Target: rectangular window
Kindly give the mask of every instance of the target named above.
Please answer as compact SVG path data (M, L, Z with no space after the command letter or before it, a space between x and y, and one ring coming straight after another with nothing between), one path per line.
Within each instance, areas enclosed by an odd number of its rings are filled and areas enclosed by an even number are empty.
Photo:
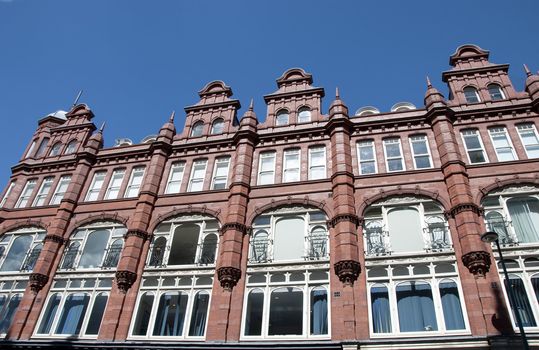
M15 208L19 208L26 207L36 185L36 180L28 180L17 202L15 206Z
M431 168L432 164L429 147L426 135L418 135L410 137L410 145L412 150L415 168L416 169L420 169Z
M61 177L59 182L54 193L50 202L50 205L55 205L60 204L60 203L64 196L66 192L71 179L71 175L66 175Z
M216 190L221 189L226 189L229 169L230 156L225 158L220 158L216 159L215 164L212 183L212 189Z
M202 191L203 189L205 173L206 172L207 160L198 160L194 162L191 173L190 180L188 188L188 192L198 191Z
M104 199L109 200L118 198L119 193L121 185L122 184L125 173L125 169L118 169L113 171L113 173L108 186Z
M0 203L0 207L4 207L6 202L10 195L15 185L15 182L11 182L1 201Z
M32 206L43 206L45 203L46 198L51 189L54 177L46 177L43 181L35 198L33 202Z
M399 138L392 138L390 139L386 139L382 142L384 142L384 149L386 160L387 171L389 172L405 170L402 154L401 144Z
M515 160L516 158L511 141L506 131L506 127L497 127L493 128L490 128L489 131L490 136L497 155L498 161L508 161Z
M185 166L185 162L176 162L171 165L171 168L165 191L165 194L175 193L179 193L181 188L181 184L184 172Z
M371 139L367 141L361 141L357 143L359 168L360 175L371 174L377 173L377 168L375 148L374 143Z
M124 197L127 198L137 197L139 193L143 178L145 170L145 167L141 166L143 167L137 167L133 168L128 185L126 189Z
M523 145L524 145L528 158L539 158L539 140L536 129L534 124L530 123L525 124L521 124L517 126L517 129L521 139Z
M283 163L283 182L292 182L300 180L300 149L294 149L292 150L285 150L283 158L284 158Z
M258 180L258 185L274 184L275 165L276 153L274 152L267 152L265 153L260 153L259 175Z
M91 184L85 199L85 201L96 201L98 198L101 188L103 185L106 174L105 170L100 172L95 173Z
M468 156L469 160L471 164L484 163L488 162L481 138L480 138L478 130L474 129L470 129L461 131L461 133Z
M309 150L309 180L323 179L326 178L326 152L325 147L310 147Z

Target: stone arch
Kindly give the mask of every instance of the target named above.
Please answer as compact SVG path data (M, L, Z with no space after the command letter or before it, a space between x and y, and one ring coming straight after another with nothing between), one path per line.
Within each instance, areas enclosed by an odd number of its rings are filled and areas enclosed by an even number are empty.
M168 219L179 215L186 214L206 214L215 217L218 221L221 226L223 222L222 217L220 210L217 211L209 209L205 206L190 206L183 208L175 209L165 214L160 215L151 222L147 231L151 234L161 222Z
M28 220L19 220L12 224L0 229L0 236L8 232L22 228L27 227L37 227L46 231L49 225L48 223L46 224L39 219L35 220L31 219L26 219Z
M329 220L334 216L331 210L324 201L320 202L310 199L306 196L305 198L295 198L289 197L286 199L276 201L272 200L271 202L260 207L256 207L255 209L248 218L246 222L247 226L251 226L255 218L266 211L280 207L294 205L301 205L314 207L324 211Z
M480 189L475 198L476 205L479 205L485 196L489 193L495 190L512 185L531 185L539 188L539 176L533 177L528 177L522 178L515 176L514 178L502 180L496 178L495 182Z
M451 207L449 202L440 196L438 192L433 192L416 187L414 188L399 188L391 190L385 191L382 190L381 192L364 200L357 208L357 213L362 217L364 212L367 207L376 202L382 199L390 197L408 195L418 196L422 196L427 197L440 203L443 207L444 211L448 211Z
M127 227L128 218L120 216L116 213L112 214L103 212L99 214L90 215L82 219L74 221L73 223L69 225L67 232L71 235L75 230L82 226L98 221L110 221L119 223Z

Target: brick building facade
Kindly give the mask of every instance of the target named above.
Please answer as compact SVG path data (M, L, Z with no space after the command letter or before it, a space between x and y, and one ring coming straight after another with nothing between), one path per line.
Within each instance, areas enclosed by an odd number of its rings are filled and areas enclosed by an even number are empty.
M75 105L68 113L58 112L41 119L0 200L0 331L5 337L3 348L199 348L380 349L451 348L502 349L520 343L493 248L479 239L486 230L498 232L511 277L507 284L516 292L518 309L532 344L539 346L539 175L539 137L537 131L539 107L539 76L528 71L524 91L515 91L508 75L508 65L489 63L489 52L472 45L463 45L450 58L451 69L442 74L451 94L446 100L428 81L423 109L402 102L383 114L373 107L363 107L352 115L337 93L326 115L321 107L324 89L313 86L312 76L301 69L290 69L277 79L278 90L264 97L268 111L264 123L259 123L251 105L241 118L236 115L241 103L232 98L232 89L219 80L209 83L199 92L200 102L186 108L185 128L176 133L173 114L156 135L136 144L121 142L115 147L103 149L103 130L95 128L92 111L84 104Z

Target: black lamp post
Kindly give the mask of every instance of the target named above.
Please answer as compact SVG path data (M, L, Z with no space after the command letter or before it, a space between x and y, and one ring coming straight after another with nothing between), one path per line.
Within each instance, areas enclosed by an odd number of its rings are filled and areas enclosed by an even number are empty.
M505 263L499 243L498 236L497 232L488 231L481 235L481 241L488 243L495 243L496 245L505 278L507 282L507 288L506 288L510 301L519 329L521 336L524 349L527 350L529 349L527 338L525 333L520 314L517 309L516 300L510 285L509 275L508 274Z

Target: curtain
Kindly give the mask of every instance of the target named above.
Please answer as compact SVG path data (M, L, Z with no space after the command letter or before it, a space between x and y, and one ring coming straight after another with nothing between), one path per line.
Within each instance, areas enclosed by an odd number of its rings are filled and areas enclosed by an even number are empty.
M389 333L392 331L391 322L391 318L389 300L388 292L386 286L375 286L371 288L371 309L372 315L373 329L374 333Z
M444 314L445 325L447 330L453 330L464 329L465 327L458 291L456 283L451 281L440 283L440 292L443 312Z
M397 298L397 305L399 318L400 330L402 332L434 331L438 329L436 319L431 289L429 284L422 282L410 282L398 285L396 290Z
M60 294L54 294L49 300L45 314L39 328L38 333L43 334L47 334L51 331L52 324L55 318L56 314L61 298Z
M207 312L209 301L209 294L205 292L201 292L196 295L193 307L189 332L189 336L204 336L205 330L205 325L207 316Z
M524 327L535 327L536 323L533 314L526 292L523 282L519 277L515 276L510 276L509 283L505 279L504 282L506 289L511 288L515 301L516 305L512 305L513 316L515 316L515 309L519 313L522 323ZM515 318L515 326L516 324L516 316Z
M157 315L154 328L153 335L162 336L180 336L183 334L184 322L188 297L184 294L180 292L165 293L161 296Z
M311 291L311 334L315 335L328 334L328 324L327 295L327 291L323 288L316 288Z
M511 216L514 229L519 241L524 243L539 242L539 200L528 197L526 198L512 198L507 201L508 209Z
M68 296L64 305L62 314L58 325L56 329L56 334L62 334L77 335L79 334L83 319L88 305L89 297L87 294L73 294Z
M6 333L10 326L13 318L21 300L21 295L18 294L13 296L6 307L2 310L2 314L0 316L0 333Z

